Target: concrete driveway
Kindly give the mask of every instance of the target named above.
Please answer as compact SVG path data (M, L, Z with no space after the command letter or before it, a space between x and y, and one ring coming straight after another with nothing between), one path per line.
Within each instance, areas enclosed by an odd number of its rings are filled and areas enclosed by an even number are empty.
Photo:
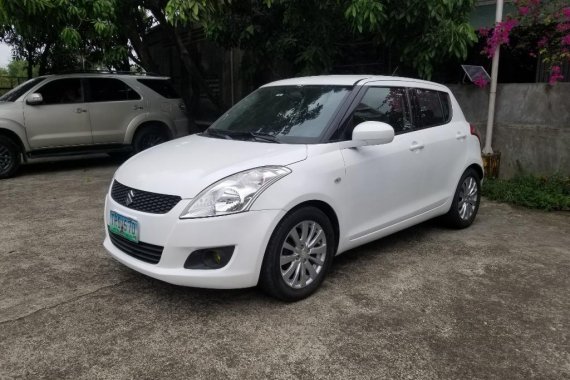
M321 290L309 299L290 305L268 298L256 289L217 291L177 287L144 277L122 266L107 255L101 245L104 233L102 214L104 197L117 163L104 157L79 160L28 165L19 177L0 182L0 378L101 379L201 378L206 379L382 378L453 379L478 378L570 378L570 213L542 213L484 201L475 225L464 231L450 231L431 221L344 254L337 258Z

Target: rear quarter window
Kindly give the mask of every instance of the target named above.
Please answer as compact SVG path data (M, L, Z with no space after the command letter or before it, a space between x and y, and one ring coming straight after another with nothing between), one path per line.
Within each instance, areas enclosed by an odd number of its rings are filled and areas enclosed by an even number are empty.
M167 79L138 79L137 81L162 96L169 99L177 99L181 97L176 90L172 85Z

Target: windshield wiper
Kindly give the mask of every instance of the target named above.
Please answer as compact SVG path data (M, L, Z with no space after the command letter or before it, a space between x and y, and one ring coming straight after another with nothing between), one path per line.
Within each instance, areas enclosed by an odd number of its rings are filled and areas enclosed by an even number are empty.
M226 133L219 130L209 128L204 131L204 133L213 137L233 140L233 139L229 133Z
M268 142L273 143L281 143L275 136L261 132L241 131L224 130L212 129L208 129L204 132L214 137L224 138L229 139L252 139L258 141Z
M268 133L256 132L248 132L249 135L255 139L267 142L277 143L281 143L274 135L266 134Z

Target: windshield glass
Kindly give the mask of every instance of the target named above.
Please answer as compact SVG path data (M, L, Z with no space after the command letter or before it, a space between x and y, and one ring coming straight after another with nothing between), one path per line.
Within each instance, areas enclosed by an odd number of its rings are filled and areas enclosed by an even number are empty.
M349 92L351 87L339 86L308 85L304 86L273 86L260 88L245 98L223 115L206 131L207 135L222 138L245 139L290 143L309 143L318 141L340 105Z
M25 82L14 88L0 97L0 101L7 102L13 102L28 91L37 84L44 80L46 78L34 78Z

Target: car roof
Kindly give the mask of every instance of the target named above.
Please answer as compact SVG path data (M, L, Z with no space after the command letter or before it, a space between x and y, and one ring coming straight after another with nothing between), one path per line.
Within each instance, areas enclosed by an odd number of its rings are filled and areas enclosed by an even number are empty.
M261 87L278 86L285 86L290 85L294 86L311 85L328 85L353 86L357 84L364 85L373 82L384 81L388 81L392 82L396 81L411 84L419 84L439 87L442 89L448 89L443 85L437 83L418 79L394 76L368 75L324 75L320 76L309 76L285 79L269 83Z
M110 73L75 73L59 74L55 74L39 76L41 78L66 78L79 77L83 78L87 77L96 78L114 78L119 77L126 78L149 79L170 79L166 76L152 75L136 74Z

